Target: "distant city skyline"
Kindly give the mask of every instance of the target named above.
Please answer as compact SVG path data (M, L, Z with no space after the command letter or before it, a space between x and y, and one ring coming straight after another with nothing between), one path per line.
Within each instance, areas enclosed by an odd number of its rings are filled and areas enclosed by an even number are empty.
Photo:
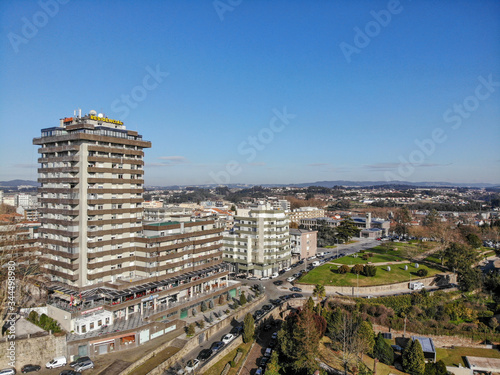
M0 143L0 182L14 179L37 180L38 152L31 140L44 128L58 126L60 118L73 116L73 110L81 108L83 115L93 109L137 132L153 144L145 153L145 185L252 184L284 184L334 180L475 183L500 183L500 2L443 1L436 3L408 1L285 1L145 2L40 0L42 1L1 1L0 84L0 125L3 131Z

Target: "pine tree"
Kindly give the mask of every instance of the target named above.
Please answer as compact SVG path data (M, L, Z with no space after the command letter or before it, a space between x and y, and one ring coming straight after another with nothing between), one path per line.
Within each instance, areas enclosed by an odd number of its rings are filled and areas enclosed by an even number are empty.
M420 375L424 374L425 370L425 359L423 351L419 340L412 340L407 346L403 352L402 358L402 362L404 371L410 374L415 375Z
M385 340L380 331L375 340L375 345L373 351L374 356L381 362L388 365L392 365L394 361L394 352L392 348Z
M247 313L244 319L243 334L243 339L244 343L248 343L254 339L255 327L255 322L253 316L249 313Z
M272 354L269 363L268 363L266 368L265 375L279 375L279 372L281 368L279 364L278 353L275 349Z
M361 354L372 354L375 344L375 337L373 329L371 323L368 321L363 321L359 326L357 332L359 343L359 347Z
M244 291L242 291L240 297L239 301L242 306L243 306L247 303L247 299L245 295Z

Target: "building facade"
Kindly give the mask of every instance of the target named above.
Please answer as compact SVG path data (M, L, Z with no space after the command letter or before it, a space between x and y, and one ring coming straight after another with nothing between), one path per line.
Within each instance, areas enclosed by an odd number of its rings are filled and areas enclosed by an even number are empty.
M290 237L291 251L292 255L297 261L303 259L311 257L316 256L317 250L317 231L312 231L301 229L290 229Z
M259 277L270 276L291 264L291 257L289 227L289 219L285 212L280 210L274 210L268 205L260 205L256 208L247 210L239 209L235 217L233 230L224 236L224 260L230 264L232 272L252 274Z
M71 355L99 354L140 344L167 332L182 332L182 319L195 314L203 303L222 303L232 296L236 296L238 283L228 280L228 271L222 260L222 229L217 228L213 220L196 220L184 215L173 215L166 221L145 223L143 219L143 150L152 146L135 131L127 130L123 123L92 114L63 119L58 127L42 129L42 137L34 139L33 143L40 146L39 193L41 226L38 230L45 270L49 281L45 284L49 294L49 313L69 332L68 347ZM153 331L146 327L152 322L161 322ZM89 345L105 344L95 353ZM127 331L122 338L115 333L117 329Z

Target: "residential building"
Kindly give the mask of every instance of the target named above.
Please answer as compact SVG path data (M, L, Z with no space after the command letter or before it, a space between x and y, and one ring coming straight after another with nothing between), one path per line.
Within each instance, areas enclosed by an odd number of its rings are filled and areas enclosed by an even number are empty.
M316 218L306 218L300 219L300 225L306 229L310 230L310 229L315 227L321 224L325 224L331 227L337 227L340 223L343 220L339 220L333 219L329 217L318 217Z
M295 209L289 213L291 223L292 222L294 222L300 224L302 219L315 218L320 218L325 217L325 211L326 210L315 207L302 207Z
M168 332L180 334L185 324L182 319L199 311L202 302L220 303L237 294L238 283L228 280L228 271L222 260L222 229L216 228L214 220L192 220L190 215L171 215L169 220L145 224L143 220L143 150L152 146L135 131L127 130L122 122L92 113L88 115L62 119L58 127L42 129L42 137L34 139L33 143L40 146L39 192L41 226L38 231L45 263L45 272L49 279L45 286L49 293L48 314L59 321L62 327L72 334L68 336L68 355L94 355L136 346Z
M371 213L366 213L366 217L352 217L352 219L357 226L361 229L360 233L360 237L375 238L388 235L390 227L390 221L381 219L372 219Z
M243 272L257 276L270 276L291 264L291 257L289 227L289 218L283 210L275 210L269 205L260 205L252 209L239 209L235 217L233 230L224 236L224 260L231 264L232 271L238 273Z
M313 231L301 229L290 229L290 239L291 251L292 255L297 261L303 259L311 257L316 255L317 249L317 231Z

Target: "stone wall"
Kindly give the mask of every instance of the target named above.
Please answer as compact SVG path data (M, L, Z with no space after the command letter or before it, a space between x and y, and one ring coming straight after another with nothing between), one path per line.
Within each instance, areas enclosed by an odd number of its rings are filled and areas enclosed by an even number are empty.
M343 294L341 295L355 296L356 294L367 295L374 293L388 292L393 291L401 291L403 290L410 291L409 286L409 282L403 282L399 283L389 284L384 285L360 287L359 288L351 286L333 286L325 285L326 295ZM431 286L437 277L427 277L429 278L416 279L415 281L422 282L427 287ZM315 285L297 283L304 292L313 292ZM444 275L449 276L449 283L456 283L456 275L450 273Z
M53 358L59 356L66 356L66 339L65 335L60 336L46 335L17 340L15 341L16 363L15 367L19 370L24 365L30 363L37 364L43 367L49 361ZM0 368L8 368L9 359L3 354L8 352L7 351L9 344L6 339L0 342L0 364Z

